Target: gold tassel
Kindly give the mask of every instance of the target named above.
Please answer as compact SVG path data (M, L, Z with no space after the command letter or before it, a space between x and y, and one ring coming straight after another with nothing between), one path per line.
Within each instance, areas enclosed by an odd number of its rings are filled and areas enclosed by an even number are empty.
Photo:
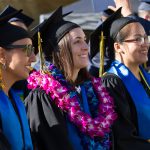
M104 38L103 31L101 32L100 41L100 46L99 44L100 50L99 48L100 52L100 65L99 72L99 76L100 78L103 74L104 72Z
M44 72L44 59L42 51L42 46L41 43L42 41L39 30L38 32L38 48L39 52L40 66L40 70L43 74Z
M0 89L4 90L3 89L5 88L2 75L2 70L3 64L0 63Z
M142 78L145 83L145 84L150 92L150 86L146 80L141 70L139 70L139 72Z
M147 70L147 64L145 62L143 65L146 70Z

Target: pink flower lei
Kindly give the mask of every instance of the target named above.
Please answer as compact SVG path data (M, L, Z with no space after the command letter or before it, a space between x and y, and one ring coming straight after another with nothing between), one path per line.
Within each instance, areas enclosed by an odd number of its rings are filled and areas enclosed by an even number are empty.
M99 78L92 78L92 82L94 89L94 90L97 94L99 102L98 111L99 112L97 117L95 118L90 118L92 117L81 110L80 105L78 101L79 98L77 94L73 96L70 96L71 90L67 86L63 85L57 80L56 80L52 74L48 73L44 74L39 71L38 72L34 72L29 76L28 81L28 88L30 89L34 89L38 87L39 87L46 91L46 93L50 95L50 96L57 106L67 114L71 122L75 124L80 130L81 131L86 134L93 138L94 137L104 137L105 134L110 132L110 128L114 121L117 117L117 115L114 111L114 106L113 99L111 98L106 90L102 84L101 79Z

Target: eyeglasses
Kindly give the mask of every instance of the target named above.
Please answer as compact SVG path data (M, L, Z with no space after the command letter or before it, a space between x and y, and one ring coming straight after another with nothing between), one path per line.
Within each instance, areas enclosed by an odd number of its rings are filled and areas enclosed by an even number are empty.
M145 37L142 36L138 36L140 37L136 37L135 39L124 40L120 42L135 42L139 44L139 45L148 44L149 45L150 44L150 40L148 36L143 36Z
M14 49L19 48L23 49L24 53L25 51L26 53L29 58L32 54L33 53L35 52L35 48L30 44L28 45L8 45L4 47L7 49Z

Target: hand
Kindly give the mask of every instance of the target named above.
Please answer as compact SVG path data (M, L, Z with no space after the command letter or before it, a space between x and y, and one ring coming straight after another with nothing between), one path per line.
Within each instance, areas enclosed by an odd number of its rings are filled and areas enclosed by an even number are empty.
M129 1L131 0L114 0L116 7L112 6L108 6L108 8L113 10L114 11L115 11L121 7L122 7L122 12L121 12L124 17L128 16L128 15L132 14L132 10L130 2Z

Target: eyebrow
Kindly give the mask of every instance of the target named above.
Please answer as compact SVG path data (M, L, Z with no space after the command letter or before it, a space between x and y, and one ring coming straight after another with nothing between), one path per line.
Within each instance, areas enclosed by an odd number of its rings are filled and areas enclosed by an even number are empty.
M73 39L82 39L82 37L78 36ZM86 39L86 36L83 38Z
M138 34L133 35L135 36L147 36L146 32L144 35Z

